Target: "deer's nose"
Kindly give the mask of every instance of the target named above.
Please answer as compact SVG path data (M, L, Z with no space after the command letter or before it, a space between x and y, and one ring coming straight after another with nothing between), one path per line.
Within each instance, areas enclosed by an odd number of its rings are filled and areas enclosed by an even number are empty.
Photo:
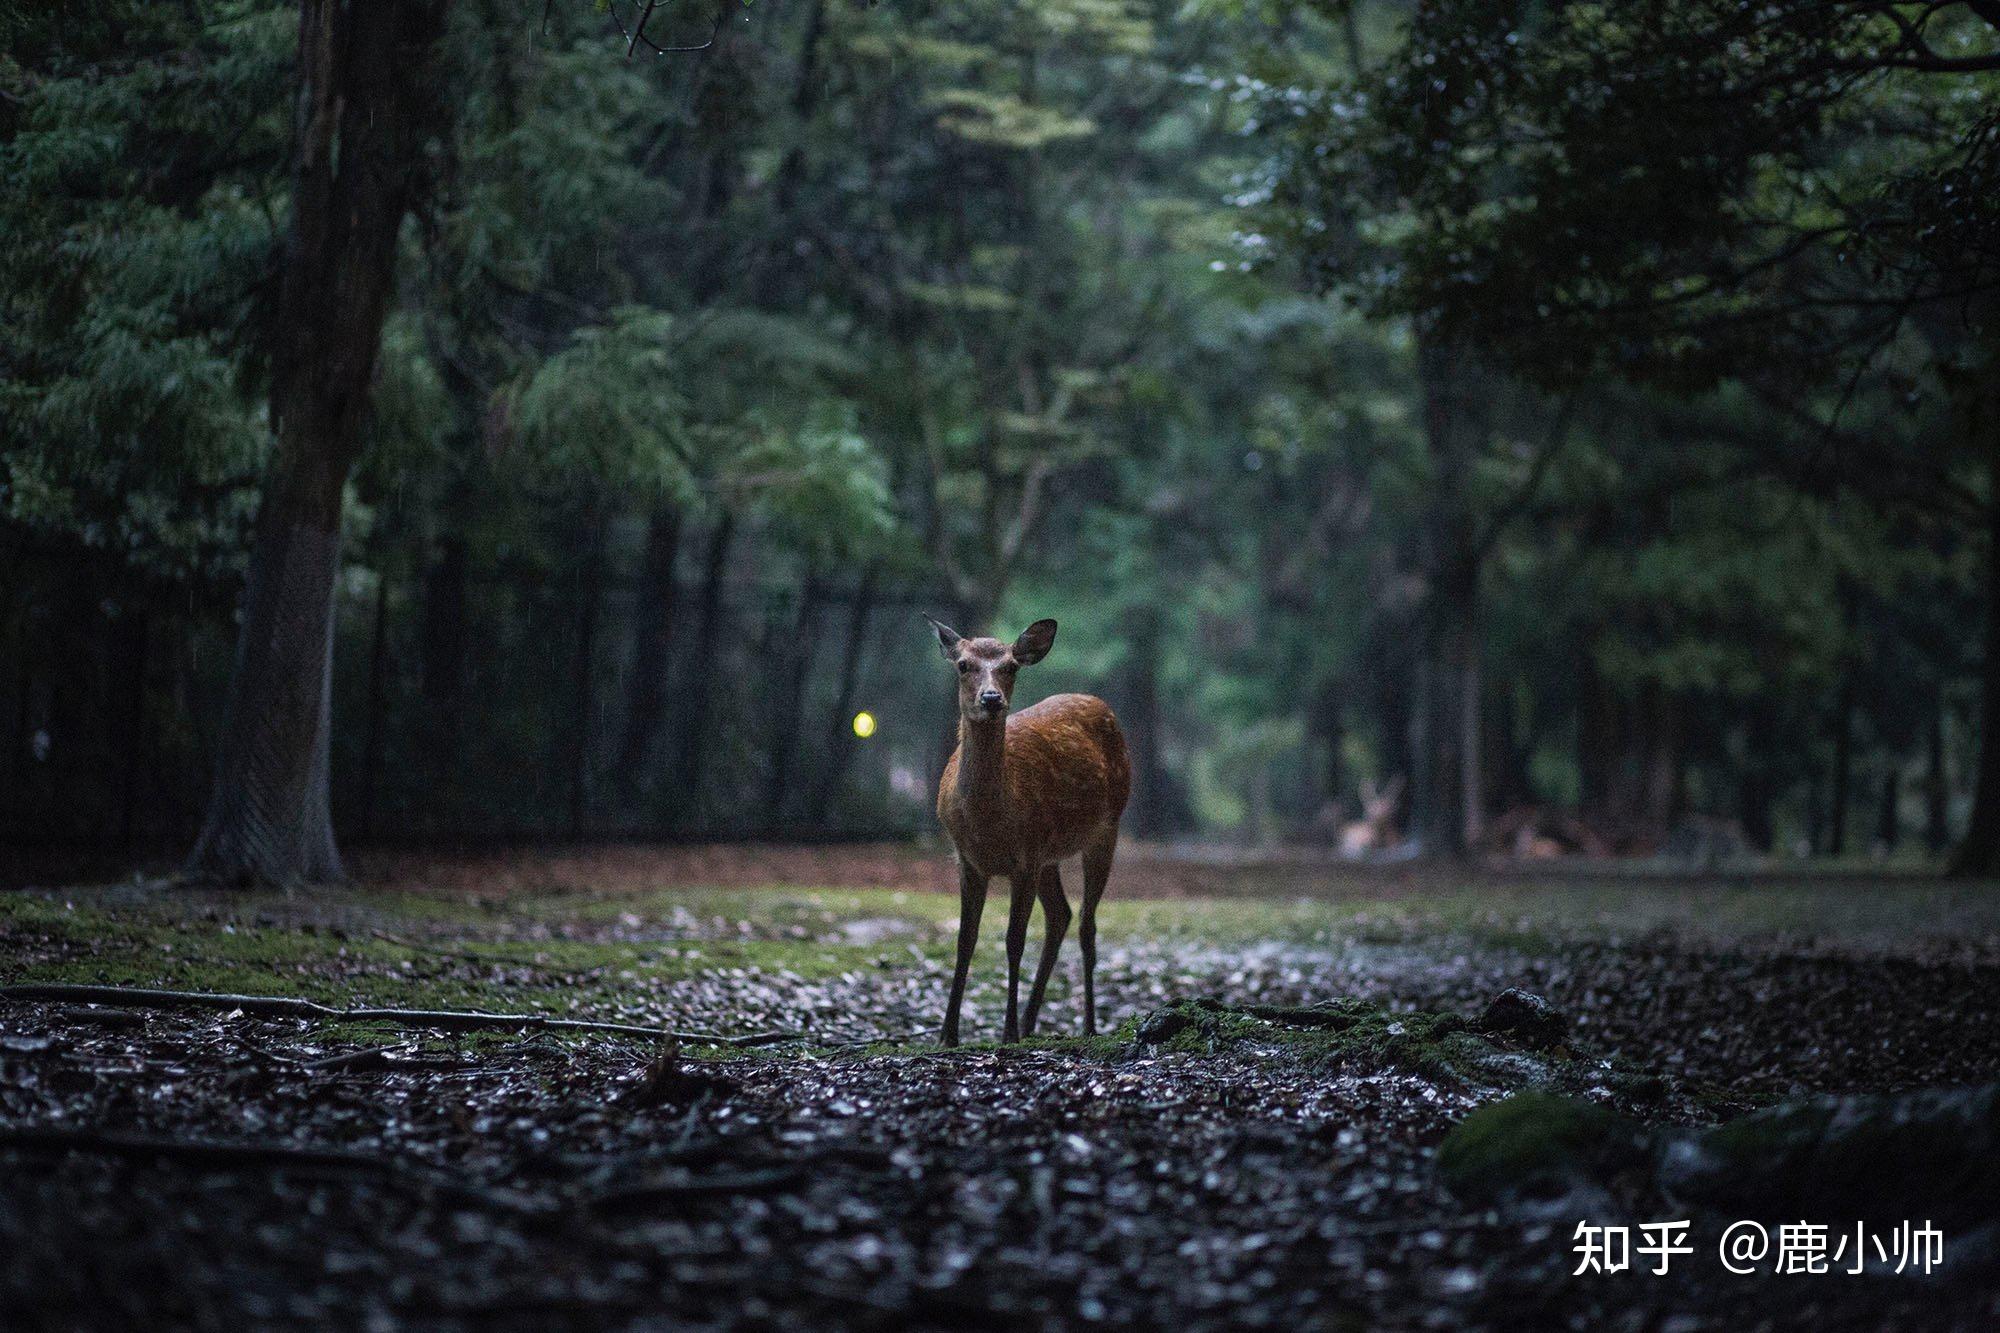
M1006 702L1002 693L996 689L987 689L982 691L979 696L979 702L984 706L990 708L998 708Z

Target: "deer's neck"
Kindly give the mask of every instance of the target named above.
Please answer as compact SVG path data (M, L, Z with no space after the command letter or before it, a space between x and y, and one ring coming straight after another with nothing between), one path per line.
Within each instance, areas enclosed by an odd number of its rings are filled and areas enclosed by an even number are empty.
M996 819L1005 816L1007 803L1004 769L1006 721L1005 716L991 720L973 721L960 719L960 760L957 775L957 794L963 808L983 819Z

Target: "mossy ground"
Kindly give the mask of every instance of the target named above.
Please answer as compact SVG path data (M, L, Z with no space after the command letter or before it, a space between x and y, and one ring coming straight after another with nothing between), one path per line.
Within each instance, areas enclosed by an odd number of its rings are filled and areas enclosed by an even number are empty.
M421 878L318 893L237 895L135 886L0 894L0 980L126 984L616 1020L716 1033L797 1032L803 1040L753 1049L687 1048L687 1067L626 1036L500 1031L438 1036L420 1027L170 1009L112 1021L60 1004L0 1004L0 1126L93 1126L163 1139L341 1146L493 1190L492 1207L389 1175L272 1183L261 1169L194 1169L1 1146L0 1234L15 1248L20 1289L73 1304L128 1290L192 1292L219 1308L306 1275L344 1327L386 1307L435 1324L442 1309L566 1311L591 1324L609 1310L705 1312L755 1289L780 1323L965 1326L967 1310L1021 1324L1089 1302L1106 1324L1161 1325L1200 1305L1235 1323L1255 1299L1285 1328L1348 1306L1386 1324L1607 1327L1616 1308L1749 1326L1776 1312L1816 1327L1916 1326L1887 1286L1859 1308L1854 1287L1820 1284L1821 1308L1801 1308L1796 1287L1759 1299L1698 1269L1627 1290L1570 1283L1567 1234L1503 1217L1508 1190L1596 1151L1602 1125L1642 1124L1650 1143L1681 1142L1759 1102L1797 1093L1970 1081L2000 1072L2000 896L1912 883L1783 885L1267 882L1253 873L1226 892L1151 901L1113 889L1100 929L1100 1036L1081 1037L1073 944L1052 988L1042 1034L1001 1046L1003 908L989 907L969 999L966 1047L946 1053L935 1042L957 921L953 897L903 886L717 887L642 880L628 857L620 886L520 872L510 888ZM109 1233L157 1242L147 1278L69 1291L60 1254L153 1253L101 1247ZM1484 1030L1486 1001L1510 986L1543 995L1572 1020L1556 1032ZM1470 1144L1497 1209L1447 1189L1433 1162ZM506 1204L524 1196L583 1214L555 1228ZM525 1298L511 1286L523 1272L575 1275ZM350 1063L352 1047L399 1050Z
M670 930L656 938L564 937L533 933L551 920L588 922L603 914L603 903L572 917L533 901L512 912L402 894L378 895L360 889L337 896L245 895L224 901L177 895L172 889L142 897L120 889L114 898L75 889L62 895L0 894L0 930L15 947L0 955L0 981L69 982L304 997L325 1003L435 1008L465 1007L586 1014L635 979L670 982L742 969L801 979L834 977L879 964L885 949L785 928L814 916L810 899L784 897L765 925L776 937L750 935L747 921L712 919L710 930ZM696 893L676 901L683 912L704 897ZM827 910L818 914L818 925L839 919ZM622 904L613 916L633 914Z
M1291 1058L1375 1061L1471 1083L1516 1086L1536 1080L1528 1061L1455 1026L1501 986L1519 984L1583 1008L1574 1058L1555 1062L1567 1087L1600 1084L1643 1101L1653 1074L1713 1050L1685 997L1636 1010L1635 963L1664 972L1734 968L1746 993L1768 995L1762 958L1833 958L1846 974L1946 947L1957 958L2000 959L2000 896L1981 886L1894 880L1801 882L1504 881L1477 883L1283 879L1266 885L1254 867L1224 896L1153 899L1113 893L1101 914L1101 1039L1079 1040L1073 941L1054 980L1044 1042L1109 1055L1119 1022L1204 994L1238 1006L1353 1000L1375 1014L1339 1030L1247 1021L1183 1034L1169 1049L1282 1048ZM394 883L305 892L237 894L138 884L0 893L0 982L59 981L298 996L329 1003L498 1010L646 1022L735 1034L813 1024L881 1052L926 1050L950 967L958 904L949 894L860 885L737 887L628 882L606 888L552 874L531 876L509 894L407 873ZM995 886L974 974L972 1036L988 1037L998 1016L1004 886ZM1786 1090L1775 1076L1716 1107L1736 1110ZM1677 1084L1698 1100L1726 1069L1699 1068ZM1808 1076L1825 1057L1802 1036L1795 1070ZM1942 1027L1936 1034L1937 1066L1966 1045ZM1717 994L1735 1028L1764 1018ZM1934 997L1911 994L1909 1026L1938 1009ZM1741 1038L1745 1056L1773 1038L1754 1032ZM1040 945L1039 921L1030 936L1029 965ZM1800 1000L1825 986L1805 976Z

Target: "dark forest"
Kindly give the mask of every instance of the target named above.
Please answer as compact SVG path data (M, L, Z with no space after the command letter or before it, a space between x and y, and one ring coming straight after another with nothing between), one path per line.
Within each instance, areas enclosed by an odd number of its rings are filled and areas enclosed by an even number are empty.
M1046 1327L1990 1329L2000 1312L2000 165L2000 3L1845 0L965 0L229 1L0 4L0 1325L12 1327Z

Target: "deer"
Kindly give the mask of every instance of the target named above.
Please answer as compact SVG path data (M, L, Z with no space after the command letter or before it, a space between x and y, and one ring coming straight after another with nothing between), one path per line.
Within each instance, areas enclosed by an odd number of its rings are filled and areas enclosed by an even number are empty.
M1061 693L1014 713L1010 710L1016 672L1044 660L1054 644L1057 622L1038 619L1010 643L991 637L966 637L926 614L947 660L957 672L958 744L943 770L937 797L937 814L952 843L959 873L960 915L955 965L942 1031L944 1046L958 1045L964 992L990 882L1005 876L1011 889L1006 942L1008 973L1005 1041L1033 1035L1048 982L1072 916L1057 863L1080 854L1083 884L1078 933L1084 985L1084 1033L1095 1035L1096 911L1106 887L1131 786L1131 767L1122 731L1111 708L1097 696ZM1032 907L1040 900L1046 932L1024 1014L1018 1004L1021 964Z
M1360 793L1364 817L1359 821L1349 822L1342 828L1340 844L1341 854L1346 859L1359 859L1377 851L1385 851L1396 846L1398 835L1394 825L1394 815L1403 790L1403 778L1399 775L1378 791L1372 781L1364 780Z

